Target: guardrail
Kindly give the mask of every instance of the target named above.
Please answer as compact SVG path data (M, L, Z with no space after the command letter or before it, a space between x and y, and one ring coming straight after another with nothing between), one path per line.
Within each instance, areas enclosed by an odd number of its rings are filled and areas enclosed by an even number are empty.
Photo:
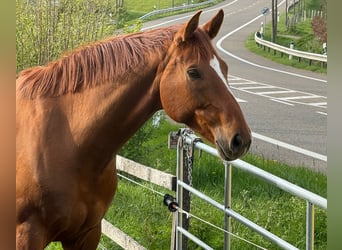
M278 51L283 54L284 53L290 56L294 56L298 58L299 62L302 58L309 60L309 62L310 66L312 61L318 61L326 64L327 62L327 55L311 53L298 50L289 48L287 47L276 44L269 41L264 40L261 38L257 36L257 32L256 31L254 38L256 43L260 46L264 46L264 50L267 46L268 50L273 49L274 51Z
M174 7L165 9L155 10L144 15L139 18L140 20L146 19L153 16L166 14L171 13L176 11L187 10L196 8L210 4L214 3L215 0L210 0L208 1L195 4L191 4Z

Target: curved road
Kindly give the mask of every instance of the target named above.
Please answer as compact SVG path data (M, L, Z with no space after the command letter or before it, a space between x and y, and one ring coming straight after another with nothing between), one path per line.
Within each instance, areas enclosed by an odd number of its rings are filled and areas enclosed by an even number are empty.
M265 7L271 8L271 1L265 0L229 0L203 11L200 23L204 23L212 17L218 9L223 8L225 13L225 19L218 36L214 42L219 53L229 65L229 80L232 90L239 101L246 118L253 132L253 140L251 152L261 155L267 158L295 165L308 167L326 173L327 161L326 153L327 143L327 75L319 74L293 68L276 63L254 54L245 49L244 42L249 35L258 30L264 18L261 14L261 10ZM169 17L146 23L143 29L148 29L185 22L194 13L188 13L180 15ZM279 11L284 11L285 4L279 0ZM270 21L272 15L268 14L266 21Z

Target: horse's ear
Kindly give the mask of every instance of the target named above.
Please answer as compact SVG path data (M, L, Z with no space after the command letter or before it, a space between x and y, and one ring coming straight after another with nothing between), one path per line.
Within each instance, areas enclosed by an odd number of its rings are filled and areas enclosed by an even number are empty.
M219 30L222 24L224 16L224 13L222 9L220 9L218 13L209 21L207 23L203 25L203 28L208 34L211 39L215 38L218 33Z
M202 11L198 11L189 21L182 26L180 30L176 33L175 37L175 41L178 45L179 44L186 41L190 38L191 38L194 32L197 28L199 23L199 17Z

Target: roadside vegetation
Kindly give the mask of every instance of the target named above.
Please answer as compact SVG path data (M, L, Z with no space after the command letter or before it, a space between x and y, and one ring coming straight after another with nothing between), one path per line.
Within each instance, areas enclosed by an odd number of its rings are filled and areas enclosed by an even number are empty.
M16 46L17 72L25 68L44 64L59 57L64 52L79 46L120 32L133 32L140 29L141 22L128 23L151 10L158 1L115 1L115 5L109 0L86 1L76 0L45 1L41 0L16 0ZM241 171L233 169L233 177L232 208L252 220L302 249L305 248L305 202L293 197L266 183ZM172 215L162 203L162 197L121 179L113 204L106 215L106 219L126 232L148 249L169 249L170 245L171 225ZM167 148L168 132L178 130L178 126L170 123L162 116L159 126L154 126L151 119L131 139L122 150L120 154L133 160L170 173L175 174L176 152ZM243 158L249 162L322 196L326 197L326 176L301 167L291 167L272 160L268 160L249 154ZM220 160L204 153L200 158L196 157L193 178L193 186L221 203L223 196L224 168ZM192 218L190 231L216 249L222 249L224 234ZM223 214L198 199L194 198L191 205L192 213L211 222L219 227L223 227ZM326 219L327 215L326 211L315 208L315 249L326 249L327 240ZM268 249L279 249L242 225L232 220L232 232ZM98 249L121 249L103 235ZM232 236L232 249L256 249ZM52 243L45 249L54 250L62 249L59 243ZM170 191L152 186L160 192L174 194ZM199 249L190 242L189 249ZM141 182L149 187L153 184ZM161 4L160 8L170 7ZM174 0L175 5L181 2Z
M277 30L276 43L289 48L291 41L294 45L294 49L313 53L324 54L323 43L327 43L326 6L326 0L301 0L306 3L300 9L298 4L291 8L288 13L288 19L286 19L286 13L281 13L279 21L277 25ZM327 73L327 66L319 62L313 62L309 66L309 62L303 59L299 62L297 58L293 58L290 60L288 55L275 54L273 50L269 51L257 46L254 40L254 33L248 37L245 43L246 48L253 52L276 62L295 67L320 73ZM264 34L263 38L268 41L271 41L272 30L271 15L267 16L268 21L264 28Z

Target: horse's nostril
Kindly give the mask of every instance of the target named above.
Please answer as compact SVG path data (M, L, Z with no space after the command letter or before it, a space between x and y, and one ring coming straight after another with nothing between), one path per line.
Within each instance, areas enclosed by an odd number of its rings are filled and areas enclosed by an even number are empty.
M237 135L236 133L232 139L231 144L231 149L233 152L237 152L240 151L240 150L243 145L243 140L240 134L238 132Z

